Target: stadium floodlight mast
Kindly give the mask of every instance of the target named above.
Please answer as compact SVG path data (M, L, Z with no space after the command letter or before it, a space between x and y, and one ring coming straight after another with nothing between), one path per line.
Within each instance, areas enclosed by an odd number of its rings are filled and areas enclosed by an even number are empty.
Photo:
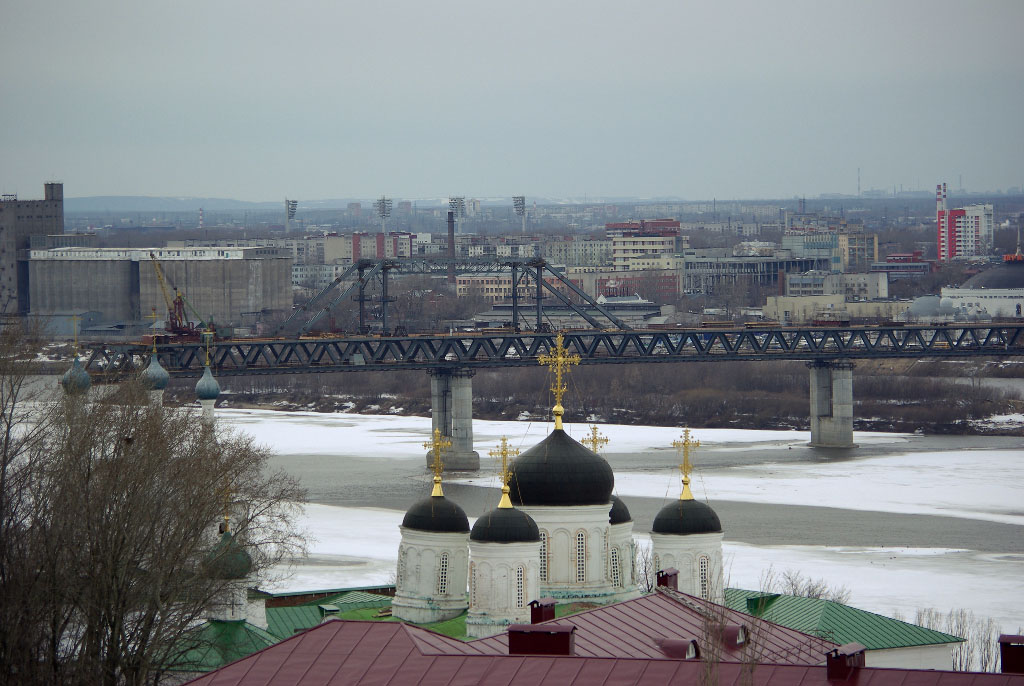
M297 209L297 201L285 198L286 221L285 224L285 232L289 233L291 229L291 220L295 217Z
M388 217L390 217L393 205L392 199L382 195L380 199L376 200L374 204L377 212L381 220L381 232L386 234L386 221Z
M453 212L456 221L457 233L461 233L461 223L460 219L465 216L466 213L465 196L449 196L449 210Z
M522 233L525 234L526 228L526 210L525 195L517 195L512 198L513 200L514 210L517 216L521 217L522 223Z

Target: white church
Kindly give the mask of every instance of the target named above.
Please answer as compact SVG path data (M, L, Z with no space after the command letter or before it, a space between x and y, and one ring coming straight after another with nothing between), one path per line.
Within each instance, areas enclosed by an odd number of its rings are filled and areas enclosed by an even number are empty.
M443 446L438 431L430 445L435 452L433 494L410 507L402 522L393 617L416 623L437 622L466 613L467 637L480 638L502 633L512 624L530 622L530 602L550 597L560 602L585 602L605 604L638 597L632 517L624 503L613 495L614 475L610 465L596 452L570 437L562 427L562 374L573 361L562 346L559 335L553 355L546 356L555 372L555 428L546 438L505 465L510 454L505 443L495 455L503 458L501 499L497 507L481 516L470 529L465 511L442 494L440 452ZM679 498L658 512L650 532L655 570L677 568L679 591L722 602L722 530L718 516L707 504L695 501L689 488L689 449L695 445L686 433L683 443L683 487Z

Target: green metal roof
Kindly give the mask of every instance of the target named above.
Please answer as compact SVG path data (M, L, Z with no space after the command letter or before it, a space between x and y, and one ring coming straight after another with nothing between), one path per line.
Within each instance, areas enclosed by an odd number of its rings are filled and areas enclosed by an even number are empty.
M183 652L173 663L170 669L176 671L206 672L214 670L277 643L279 639L261 628L244 621L210 620L189 633L179 644Z
M840 644L858 642L870 650L888 649L962 642L964 640L955 636L827 600L729 588L725 593L725 605L733 609L760 617L789 628L824 638Z
M315 606L320 605L335 605L341 612L363 607L388 607L392 601L392 597L384 595L364 592L359 590L353 590L310 601L305 605Z
M269 608L265 610L268 626L268 631L280 640L291 638L295 633L318 625L323 619L323 613L317 605L302 605L298 606Z

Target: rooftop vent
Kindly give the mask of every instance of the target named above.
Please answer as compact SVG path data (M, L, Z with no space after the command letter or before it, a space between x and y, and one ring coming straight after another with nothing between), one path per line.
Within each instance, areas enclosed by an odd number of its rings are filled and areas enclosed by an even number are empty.
M1013 635L1005 634L1000 636L998 640L1000 648L1001 664L1001 670L1003 673L1024 674L1024 635Z
M655 643L664 655L669 658L678 659L696 659L700 657L700 650L697 638L668 639L659 637L655 639Z
M657 587L666 587L674 590L678 590L678 569L670 567L657 572Z
M555 608L556 602L554 598L550 597L538 599L529 602L531 609L531 623L534 624L554 619L555 617Z
M576 627L572 625L547 624L542 626L529 624L514 624L509 626L508 633L509 655L555 655L570 656L575 654L575 633Z
M723 629L723 638L726 648L733 648L740 647L746 644L748 639L748 631L746 625L728 624Z
M854 677L860 668L865 666L865 646L855 642L851 642L838 647L826 653L826 675L828 681L846 681Z

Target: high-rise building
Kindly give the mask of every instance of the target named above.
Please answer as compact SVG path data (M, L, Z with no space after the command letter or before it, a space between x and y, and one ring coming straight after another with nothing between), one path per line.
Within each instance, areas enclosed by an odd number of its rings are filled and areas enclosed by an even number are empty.
M938 251L938 260L942 262L988 255L992 248L994 229L993 204L977 204L955 209L947 209L947 185L944 183L936 186L936 212Z
M29 297L28 252L31 246L31 236L60 234L64 233L63 200L63 183L45 183L43 200L18 200L15 195L3 195L0 199L0 314L27 314L30 308Z

